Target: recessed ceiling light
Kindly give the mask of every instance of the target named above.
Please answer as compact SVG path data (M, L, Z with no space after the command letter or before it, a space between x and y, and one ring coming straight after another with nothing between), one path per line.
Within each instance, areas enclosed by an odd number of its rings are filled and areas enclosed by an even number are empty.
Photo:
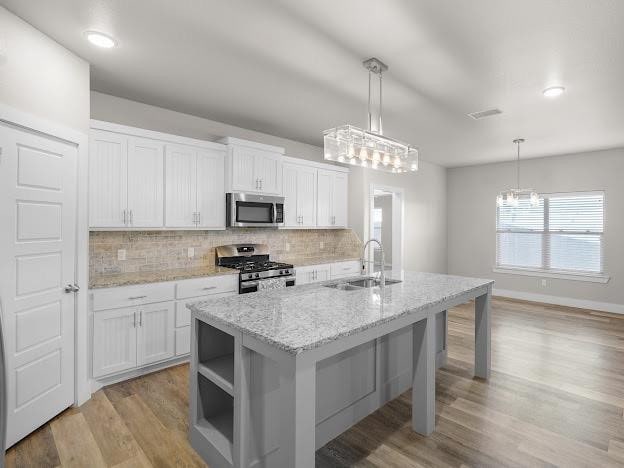
M565 90L566 89L562 86L553 86L547 88L543 90L543 95L546 97L556 97L561 95Z
M104 48L112 48L116 46L117 42L112 37L100 32L94 31L85 31L85 36L90 43L99 47Z

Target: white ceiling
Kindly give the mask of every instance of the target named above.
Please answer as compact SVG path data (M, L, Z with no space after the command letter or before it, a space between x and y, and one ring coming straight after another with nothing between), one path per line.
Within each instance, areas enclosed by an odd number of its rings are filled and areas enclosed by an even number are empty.
M510 159L514 157L513 137L524 137L523 158L624 146L624 0L341 0L226 0L0 0L1 4L92 64L92 89L312 144L322 145L321 131L345 123L366 125L367 74L360 61L374 55L391 67L384 77L384 130L387 135L418 145L423 159L450 167ZM109 33L119 41L118 49L99 50L85 42L84 30L98 30ZM502 109L504 114L479 121L472 120L465 114L493 107ZM540 92L552 84L562 84L568 90L558 99L545 99Z

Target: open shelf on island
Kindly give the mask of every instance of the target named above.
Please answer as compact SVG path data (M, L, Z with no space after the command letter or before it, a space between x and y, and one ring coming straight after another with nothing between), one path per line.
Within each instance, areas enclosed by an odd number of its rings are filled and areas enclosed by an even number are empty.
M223 355L198 364L198 372L205 377L233 396L234 394L234 355L232 354Z
M197 381L198 385L198 408L197 421L194 428L231 464L233 459L233 422L234 418L233 401L233 397L212 381L200 374Z

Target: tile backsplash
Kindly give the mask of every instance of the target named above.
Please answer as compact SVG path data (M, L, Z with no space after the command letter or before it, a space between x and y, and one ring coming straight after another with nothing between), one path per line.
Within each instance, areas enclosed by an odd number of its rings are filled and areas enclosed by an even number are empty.
M215 260L214 248L217 246L238 243L268 243L272 260L301 259L311 259L320 257L355 258L359 256L361 241L351 229L329 230L287 230L265 229L233 229L224 231L96 231L89 233L90 277L109 274L156 271L167 269L200 267L214 264ZM126 251L126 260L118 260L118 252L121 248ZM188 258L188 250L191 246L194 250L194 258Z

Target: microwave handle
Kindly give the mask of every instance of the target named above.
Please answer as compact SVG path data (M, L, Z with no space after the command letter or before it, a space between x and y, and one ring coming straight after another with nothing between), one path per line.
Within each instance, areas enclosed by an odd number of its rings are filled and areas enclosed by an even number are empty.
M272 215L273 213L272 223L276 223L277 219L277 212L276 203L272 203Z

